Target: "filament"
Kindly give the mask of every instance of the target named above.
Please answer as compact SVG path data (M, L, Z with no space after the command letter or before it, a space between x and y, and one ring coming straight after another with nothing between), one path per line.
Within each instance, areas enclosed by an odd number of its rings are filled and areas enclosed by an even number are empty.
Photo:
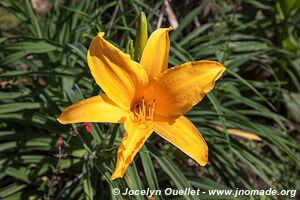
M141 123L152 122L153 120L154 113L155 109L155 99L151 100L153 101L147 102L145 100L143 96L142 99L136 103L134 105L131 110L133 114L133 121L140 124Z

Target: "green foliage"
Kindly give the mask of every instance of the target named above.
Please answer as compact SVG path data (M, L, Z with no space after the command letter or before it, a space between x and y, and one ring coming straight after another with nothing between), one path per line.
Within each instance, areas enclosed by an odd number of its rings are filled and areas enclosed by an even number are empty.
M89 71L86 59L87 48L92 38L100 31L106 32L106 38L122 49L126 47L129 53L133 54L133 43L131 39L135 38L135 26L140 12L144 11L148 19L150 32L154 30L161 11L163 1L74 1L52 0L52 8L44 13L37 12L32 6L29 0L12 1L2 0L0 18L0 88L0 199L134 199L135 197L114 196L111 192L112 188L118 188L123 192L125 188L136 189L163 189L170 187L182 189L192 187L203 190L214 189L258 188L289 189L300 189L299 172L300 167L299 150L299 128L300 62L299 58L300 38L300 15L298 1L268 1L264 3L245 0L240 3L233 1L194 1L171 2L180 26L171 33L171 49L169 62L171 66L192 60L209 59L218 60L226 65L227 71L211 93L187 115L194 123L204 136L209 146L209 164L204 167L199 167L180 151L154 134L135 158L135 162L129 166L123 179L111 181L110 177L116 163L117 148L123 135L123 127L93 123L91 133L87 133L82 124L63 126L55 120L65 107L84 98L96 95L102 92L93 79ZM257 134L264 140L259 142L242 139L228 134L227 128L235 128ZM226 197L202 195L203 196L185 196L184 199L222 199ZM63 137L64 146L60 152L56 146L59 135ZM170 196L156 196L155 199L177 199ZM163 26L169 27L168 18L164 15ZM9 27L1 25L3 20L11 22ZM225 133L213 128L217 125L223 127ZM136 199L147 199L139 195ZM243 10L234 10L240 6ZM252 199L261 197L245 197ZM245 199L240 197L233 199Z

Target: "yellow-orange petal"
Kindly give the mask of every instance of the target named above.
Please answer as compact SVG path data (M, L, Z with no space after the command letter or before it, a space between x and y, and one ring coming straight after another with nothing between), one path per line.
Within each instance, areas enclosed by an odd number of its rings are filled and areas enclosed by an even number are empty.
M105 95L90 97L92 98L85 99L66 108L57 120L63 124L75 123L86 122L101 122L120 123L124 121L127 112L120 108L104 94Z
M92 41L89 48L87 56L88 62L89 67L94 78L98 85L103 89L110 99L114 101L117 105L125 109L129 109L131 102L134 97L136 87L139 86L146 85L148 82L148 78L146 73L142 66L138 63L133 61L128 54L126 54L108 42L103 38L104 33L100 32Z
M198 130L185 116L180 116L174 120L176 121L164 122L157 122L154 131L159 135L171 143L197 162L199 164L202 166L206 165L208 158L208 149L207 145L205 141Z
M172 26L168 28L164 28L158 29L152 33L147 42L142 55L140 62L143 66L148 75L149 79L153 79L152 78L168 68L168 59L170 46L169 31L172 30Z
M124 124L125 130L124 136L118 150L117 162L116 167L111 177L112 181L113 180L117 178L123 177L126 170L128 166L132 161L134 157L151 134L153 132L154 124L152 124L147 127L139 126L129 119L127 120L126 120Z
M195 62L188 62L178 66L169 69L155 78L156 80L151 89L150 93L155 93L156 101L156 108L155 112L160 115L165 116L170 116L183 115L188 111L195 105L204 97L206 93L213 89L215 82L219 79L226 68L221 64L217 62L213 61L197 61Z
M233 128L228 128L227 131L227 133L248 139L252 140L261 141L262 141L262 138L257 135L257 134L242 130ZM224 128L222 126L214 125L216 126L212 126L217 130L225 133L226 132Z

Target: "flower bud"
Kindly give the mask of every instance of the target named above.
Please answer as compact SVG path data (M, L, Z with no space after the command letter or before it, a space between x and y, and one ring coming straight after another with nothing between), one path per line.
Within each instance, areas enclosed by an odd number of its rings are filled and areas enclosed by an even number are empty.
M137 30L135 44L135 49L134 58L136 61L140 61L144 48L148 39L148 32L147 23L147 19L144 12L141 12L139 16Z
M127 42L126 47L126 53L130 55L131 59L134 59L134 51L133 40L131 39Z

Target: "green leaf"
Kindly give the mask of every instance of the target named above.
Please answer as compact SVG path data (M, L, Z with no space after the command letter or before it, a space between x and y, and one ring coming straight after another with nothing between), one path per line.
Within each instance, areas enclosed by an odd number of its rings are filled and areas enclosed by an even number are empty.
M179 27L171 34L171 40L176 40L179 35L193 20L195 16L197 16L204 8L208 1L203 1L202 3L188 13L179 23Z
M82 173L83 171L83 187L85 195L85 199L89 200L93 200L93 189L91 183L91 175L89 167L87 161L83 166Z
M162 155L161 154L157 149L148 143L147 146L146 144L148 150L150 151L152 156L156 159L162 169L171 179L174 183L178 189L182 189L183 190L186 188L191 188L191 185L189 184L187 179L178 167L173 163L166 157ZM196 196L184 196L184 199L191 200L195 200L199 198Z
M4 113L8 113L20 111L28 109L36 109L41 107L41 104L39 103L31 103L25 102L27 103L23 102L25 103L9 103L0 105L0 114Z
M155 190L159 190L159 186L155 170L153 164L153 163L150 156L150 152L148 152L146 145L144 145L139 153L140 156L143 164L143 167L144 169L147 182L149 184L149 188L154 191ZM156 199L161 199L160 196L155 196Z

